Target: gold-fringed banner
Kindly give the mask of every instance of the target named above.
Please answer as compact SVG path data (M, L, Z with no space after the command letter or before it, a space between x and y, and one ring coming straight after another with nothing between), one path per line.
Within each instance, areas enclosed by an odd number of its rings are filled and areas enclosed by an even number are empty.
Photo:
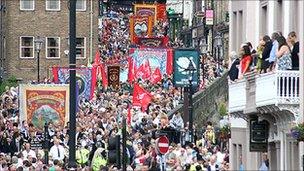
M157 5L145 4L135 4L134 7L135 15L144 16L153 16L153 22L156 23L157 19L157 14L158 12Z
M45 84L41 85L21 84L19 85L20 99L20 121L26 121L28 124L31 123L38 129L43 130L45 122L51 122L57 126L64 126L69 119L69 84Z
M134 15L130 17L130 35L132 44L134 41L135 43L135 39L136 39L139 37L147 37L152 36L153 22L153 17L151 16L146 16Z
M107 66L108 72L107 71L108 75L108 80L109 86L115 89L117 89L119 87L120 83L120 66L114 65L116 66Z

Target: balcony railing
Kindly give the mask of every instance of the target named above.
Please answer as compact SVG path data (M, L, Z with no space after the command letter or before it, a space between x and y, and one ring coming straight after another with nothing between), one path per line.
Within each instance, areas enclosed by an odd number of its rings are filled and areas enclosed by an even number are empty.
M270 105L275 105L277 106L281 104L285 105L288 104L295 105L299 104L299 71L276 71L276 72L257 75L255 77L255 99L256 107L260 107ZM229 84L229 112L239 112L244 110L246 105L246 91L250 89L246 86L246 81L247 80L243 79L236 82Z

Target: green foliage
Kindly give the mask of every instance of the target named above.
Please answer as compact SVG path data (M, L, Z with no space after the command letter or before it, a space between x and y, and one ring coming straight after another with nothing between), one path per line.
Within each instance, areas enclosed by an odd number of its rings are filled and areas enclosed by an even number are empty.
M293 137L299 141L304 141L304 123L300 123L302 124L299 124L291 129L291 131L292 137Z
M0 82L0 93L1 95L4 91L5 93L5 88L7 87L11 88L9 87L16 87L18 85L18 81L15 76L12 76L7 79Z
M228 125L226 125L220 129L220 133L219 138L223 140L226 140L230 138L231 136L231 127Z
M222 102L219 104L218 111L220 115L221 117L222 115L222 117L227 115L227 107L225 103L223 102Z

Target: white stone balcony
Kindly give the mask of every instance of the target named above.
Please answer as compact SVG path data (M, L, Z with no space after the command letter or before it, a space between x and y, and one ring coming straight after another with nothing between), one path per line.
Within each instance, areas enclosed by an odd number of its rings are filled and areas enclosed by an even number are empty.
M251 107L255 108L259 113L271 113L275 111L281 111L286 110L294 114L294 119L298 119L297 118L299 107L299 71L277 71L272 73L259 74L259 75L252 73L246 75L244 79L229 84L229 112L232 114L243 114L245 110ZM246 109L246 105L250 104ZM253 103L248 101L255 101Z

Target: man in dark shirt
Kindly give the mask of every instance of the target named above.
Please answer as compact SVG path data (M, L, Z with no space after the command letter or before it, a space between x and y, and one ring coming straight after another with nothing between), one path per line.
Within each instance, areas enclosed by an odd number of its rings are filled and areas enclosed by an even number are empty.
M292 70L299 70L299 42L297 41L297 37L295 32L293 31L288 34L288 38L287 40L289 44L289 45L291 48L291 52L292 66Z
M299 42L296 42L293 47L292 52L291 50L292 65L292 70L299 70Z
M265 73L267 72L267 68L268 68L270 64L269 61L266 61L267 58L269 58L270 54L273 44L269 36L267 35L266 34L263 38L263 40L265 43L265 47L262 53L262 69L264 72Z

